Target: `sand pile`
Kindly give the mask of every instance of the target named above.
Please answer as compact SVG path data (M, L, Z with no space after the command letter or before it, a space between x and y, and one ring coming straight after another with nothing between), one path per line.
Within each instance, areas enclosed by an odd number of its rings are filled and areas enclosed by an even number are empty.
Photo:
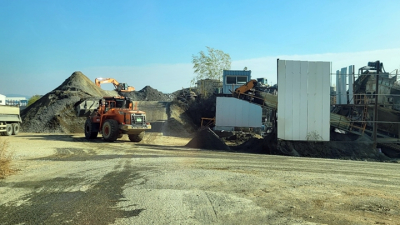
M85 119L77 117L75 111L75 105L86 99L98 99L104 96L113 96L118 94L113 91L105 91L98 87L88 78L80 72L75 72L58 87L45 95L29 107L22 111L22 127L23 131L28 132L72 133L83 132L83 126Z
M212 150L219 150L230 151L230 148L226 145L224 141L219 138L210 128L203 128L196 133L194 137L186 146L187 147L194 148L198 148Z

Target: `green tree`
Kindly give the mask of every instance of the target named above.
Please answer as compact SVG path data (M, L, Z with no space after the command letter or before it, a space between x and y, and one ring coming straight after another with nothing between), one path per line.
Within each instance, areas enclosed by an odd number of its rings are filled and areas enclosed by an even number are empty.
M42 97L40 96L42 95L35 95L33 96L28 100L27 107L34 103L35 102Z
M201 50L198 55L193 55L192 58L193 67L194 71L197 75L192 79L191 84L194 85L198 80L207 79L213 79L222 80L223 70L229 70L231 67L231 59L229 54L225 53L221 50L217 50L213 48L207 46L207 54Z

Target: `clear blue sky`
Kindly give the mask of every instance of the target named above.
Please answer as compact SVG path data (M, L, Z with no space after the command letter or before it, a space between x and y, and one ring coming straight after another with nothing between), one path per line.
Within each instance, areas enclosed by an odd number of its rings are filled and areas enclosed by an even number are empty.
M190 68L191 57L208 46L218 49L230 54L232 61L237 61L283 55L313 55L331 53L371 51L375 50L400 48L400 1L356 1L326 0L306 1L219 1L215 0L189 1L143 1L61 0L47 1L35 0L0 0L0 94L16 93L26 95L45 94L59 85L75 71L81 71L91 79L98 77L114 77L139 89L149 85L165 92L170 92L187 86L194 75ZM261 76L273 76L275 74L262 74Z

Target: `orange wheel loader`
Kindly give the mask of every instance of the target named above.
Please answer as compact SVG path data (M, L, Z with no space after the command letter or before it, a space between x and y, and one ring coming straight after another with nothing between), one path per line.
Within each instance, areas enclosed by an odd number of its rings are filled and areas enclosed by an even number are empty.
M84 127L85 137L88 139L92 139L97 138L99 132L102 134L104 141L112 142L126 134L127 134L131 142L139 142L143 139L145 131L151 129L151 124L146 122L146 113L133 108L133 103L128 97L117 96L119 97L105 97L98 101L94 100L93 101L89 100L84 101L76 106L77 114L79 116L83 116L87 117Z

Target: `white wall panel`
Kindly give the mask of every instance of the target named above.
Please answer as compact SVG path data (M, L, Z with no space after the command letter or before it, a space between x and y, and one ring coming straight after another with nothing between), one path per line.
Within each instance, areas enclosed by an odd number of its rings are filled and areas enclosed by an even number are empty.
M329 89L324 89L323 80L323 76L320 75L323 74L323 69L324 65L320 62L313 62L315 65L316 70L314 75L315 79L315 102L316 104L314 105L315 109L315 116L314 129L318 134L322 135L324 127L322 126L323 122L323 118L324 114L323 110L324 110L323 104L319 104L319 103L323 103L323 93L327 91ZM329 103L329 98L328 101Z
M341 95L340 94L340 81L339 77L340 79L340 73L338 69L336 72L336 104L340 104L341 101L340 100Z
M243 122L240 121L240 118L244 118L246 114L246 113L243 108L237 108L234 113L234 109L232 108L233 109L229 112L232 113L235 118L235 120L234 124L237 126L243 126ZM246 118L242 120L247 120L247 118ZM231 107L230 105L227 107ZM240 104L240 103L241 102L237 103ZM236 122L237 121L239 122Z
M219 127L261 127L262 123L262 110L260 106L255 104L250 103L246 101L230 97L217 97L216 106L216 126Z
M293 96L292 92L294 80L297 78L294 73L294 67L293 63L286 65L286 78L291 77L293 78L289 79L286 79L285 106L286 109L291 108L293 104ZM285 110L285 137L292 138L293 138L293 111L289 110Z
M292 104L294 108L298 108L301 107L300 96L299 94L301 89L301 80L302 80L300 68L301 70L301 63L300 61L296 61L294 62L293 63L293 77L296 79L293 79L292 86L293 91L292 92ZM293 139L298 140L300 139L300 114L298 113L292 112L293 124L292 135Z
M288 140L310 140L329 141L330 121L330 62L324 62L291 61L283 60L278 60L278 86L279 90L278 99L278 109L277 113L278 121L278 138Z
M286 85L282 85L282 87L279 87L278 94L278 102L277 119L277 123L281 128L282 129L277 129L278 135L278 139L279 137L283 139L284 139L285 135L285 111L284 113L285 105ZM277 82L282 84L285 83L286 79L286 61L280 60L278 60L278 70L277 68L278 73ZM279 94L282 92L284 94Z
M327 62L325 62L323 67L322 74L322 78L323 78L321 86L323 86L323 90L329 90L329 91L323 91L322 95L323 95L322 103L323 111L323 118L321 127L322 131L321 135L323 140L330 140L330 132L325 132L327 131L323 129L329 126L329 130L330 129L330 77L325 75L326 74L331 74L331 63Z
M308 127L307 131L303 133L303 136L307 136L309 132L308 130L314 131L316 130L315 125L315 119L316 97L315 99L316 91L316 82L315 78L316 70L316 64L313 62L309 62L308 69L308 77L307 75L308 81L308 90L307 101L308 109L307 118L303 118L308 121ZM307 137L304 137L304 140L307 140ZM297 110L301 110L303 109L299 109Z
M299 138L296 140L303 140L304 138L304 133L300 133L305 130L308 130L308 121L303 118L307 118L308 112L308 103L307 98L308 84L307 79L308 81L308 62L302 61L300 70L301 78L300 83L301 89L299 93L300 99L300 104L299 109L303 109L299 111L300 116L299 114L300 119L299 119L301 131L300 129L298 136Z
M340 91L341 99L341 103L339 104L347 104L347 89L346 85L347 77L347 68L342 68L340 73L340 77L341 93Z

